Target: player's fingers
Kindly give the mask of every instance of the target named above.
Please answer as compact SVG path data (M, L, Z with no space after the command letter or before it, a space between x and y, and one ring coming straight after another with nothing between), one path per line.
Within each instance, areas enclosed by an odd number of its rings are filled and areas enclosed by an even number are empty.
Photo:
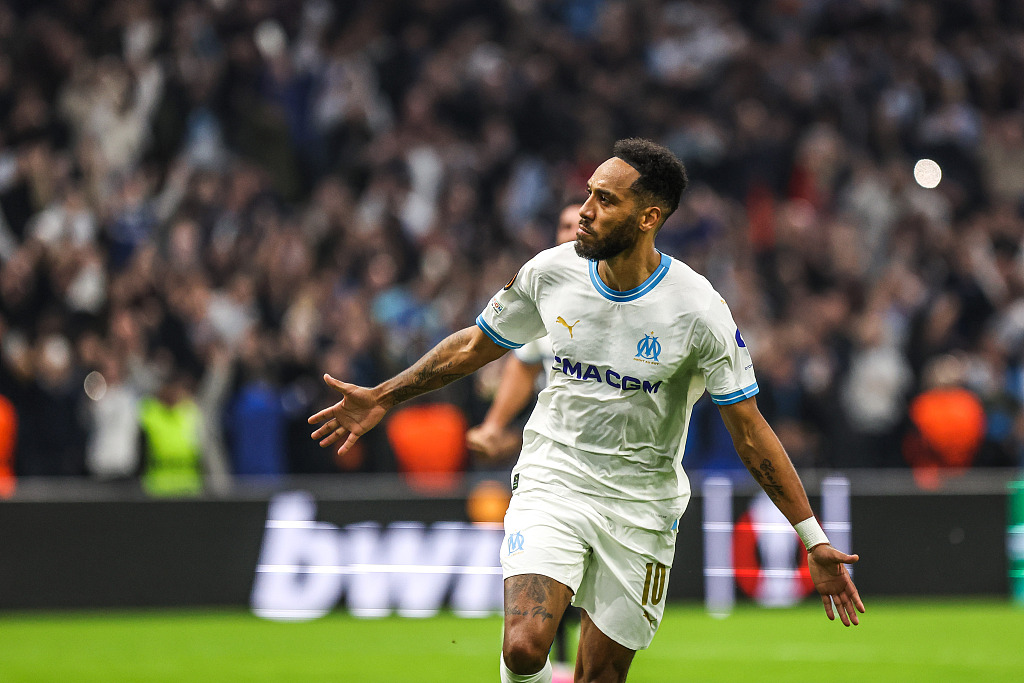
M338 422L333 418L328 418L328 421L317 427L315 431L311 434L312 438L318 438L326 434L337 426Z
M853 586L851 581L852 599L854 604L859 612L865 613L866 609L856 588Z
M307 423L312 425L332 419L334 406L330 406L332 407L326 408L311 416L307 419Z
M353 390L355 386L341 381L334 378L328 374L325 373L323 377L324 380L327 385L338 392L346 395Z
M850 625L850 619L847 612L846 606L843 602L840 596L833 596L833 603L840 619L844 626L849 627Z
M859 625L859 621L855 611L853 603L848 594L844 593L840 596L843 610L848 619L843 621L845 625Z
M834 621L835 619L835 615L833 611L831 596L827 595L820 596L828 619Z
M319 442L319 447L324 448L330 446L346 438L350 433L349 431L342 428L338 428Z
M855 564L860 560L859 555L855 554L849 555L841 553L841 561L845 564Z
M311 434L311 438L315 440L323 438L325 436L336 428L338 423L332 418L320 426Z
M337 455L341 456L346 452L351 449L359 438L359 435L349 432L347 438L343 443L337 450Z

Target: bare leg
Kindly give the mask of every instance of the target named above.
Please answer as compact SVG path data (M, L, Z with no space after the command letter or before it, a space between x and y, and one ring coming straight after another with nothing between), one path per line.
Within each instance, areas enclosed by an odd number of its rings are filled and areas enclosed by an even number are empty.
M503 655L506 666L513 672L520 675L536 673L545 665L558 623L572 596L572 590L563 584L548 577L535 574L526 574L510 577L504 581L504 594L505 616L503 638Z
M581 610L581 631L576 663L575 676L576 683L623 683L635 653L636 652L618 643L607 636L598 628L585 610Z

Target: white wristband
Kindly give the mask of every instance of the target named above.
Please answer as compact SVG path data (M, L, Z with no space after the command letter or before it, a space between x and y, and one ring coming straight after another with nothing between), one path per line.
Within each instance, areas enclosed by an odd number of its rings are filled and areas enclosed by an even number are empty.
M794 528L800 537L808 551L817 545L824 543L827 544L830 542L816 519L813 516L794 525Z

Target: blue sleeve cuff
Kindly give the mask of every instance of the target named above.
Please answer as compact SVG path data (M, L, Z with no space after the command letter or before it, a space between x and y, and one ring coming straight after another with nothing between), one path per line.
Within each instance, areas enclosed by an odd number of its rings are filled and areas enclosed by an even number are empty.
M477 326L496 344L507 349L516 349L521 348L523 344L513 342L504 338L492 329L484 320L482 314L477 317L476 322Z
M760 391L756 382L755 382L744 389L742 389L722 395L710 394L713 402L718 405L728 405L742 401L755 395Z

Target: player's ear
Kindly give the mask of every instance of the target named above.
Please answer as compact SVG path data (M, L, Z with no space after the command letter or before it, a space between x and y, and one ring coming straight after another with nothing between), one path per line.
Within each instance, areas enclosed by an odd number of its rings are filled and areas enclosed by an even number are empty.
M640 229L644 232L648 232L657 229L660 225L663 213L661 206L653 205L646 208L641 214Z

